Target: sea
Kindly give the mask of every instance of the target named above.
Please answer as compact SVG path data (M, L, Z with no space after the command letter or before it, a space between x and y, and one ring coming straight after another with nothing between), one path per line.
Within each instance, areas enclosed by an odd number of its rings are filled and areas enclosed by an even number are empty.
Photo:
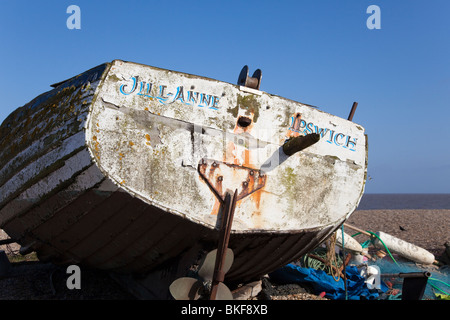
M387 209L385 210L394 209L431 209L435 210L444 209L450 209L450 194L372 194L364 194L357 209L358 210L378 210Z

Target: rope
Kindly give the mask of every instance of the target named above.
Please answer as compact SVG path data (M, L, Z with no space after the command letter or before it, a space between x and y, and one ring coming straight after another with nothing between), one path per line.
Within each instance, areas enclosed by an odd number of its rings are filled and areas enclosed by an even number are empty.
M432 278L430 277L428 280L436 281L444 284L450 287L450 285L447 283L438 279ZM429 282L430 286L431 286L436 289L447 295L448 295L450 294L442 290L436 286L430 283Z
M313 268L317 270L322 270L333 277L336 282L340 280L340 268L343 264L341 257L335 253L334 249L336 244L336 233L333 233L325 243L327 248L317 248L310 254L304 255L302 259L302 264L307 268ZM390 257L399 268L400 266L395 259L386 245L378 235L370 231L365 231L371 235L370 239L361 244L363 248L367 248L370 244L374 245L374 239L377 238L381 243ZM435 289L449 296L449 294L432 283L428 282L429 285ZM450 287L448 283L435 278L430 277L429 280L439 282ZM342 245L345 249L344 240L344 229L342 226ZM351 236L354 237L362 233L359 232ZM347 298L347 291L346 293L346 300Z
M365 231L369 233L370 233L372 237L368 240L361 244L361 245L363 248L367 248L370 244L374 245L374 239L375 237L380 241L391 258L398 267L400 267L396 260L395 260L387 246L385 244L377 234L370 231ZM351 236L354 237L362 233L360 232L359 232Z
M303 265L307 268L312 268L317 270L321 270L328 274L332 276L335 281L339 281L340 277L340 267L343 263L341 257L335 253L336 234L334 234L325 242L326 248L321 247L317 248L312 252L303 256L301 261Z
M338 269L337 260L335 252L336 238L336 233L333 233L329 238L327 242L327 261L329 265L330 273L330 274L333 278L335 281L339 281L340 277L340 273ZM331 267L334 265L336 268Z
M370 231L366 231L369 233L373 236L377 238L383 245L389 255L394 262L398 267L400 267L396 260L395 260L387 246L385 244L377 234Z
M363 248L367 247L371 244L374 244L372 240L376 237L382 244L391 258L398 267L400 267L400 266L394 258L391 253L387 246L385 244L377 234L370 231L365 231L372 235L371 239L365 241L362 245ZM428 283L429 285L435 289L447 295L449 295L450 294L446 292L429 282ZM430 277L428 280L435 281L443 284L450 287L450 285L447 283L438 279ZM351 236L354 237L358 235L362 233L360 232L359 232Z
M346 272L346 264L344 261L343 268L344 281L345 295L345 300L348 300L348 293ZM342 240L342 244L343 254L344 258L346 256L345 251L344 231L344 224L341 225L341 229L342 235L341 233Z

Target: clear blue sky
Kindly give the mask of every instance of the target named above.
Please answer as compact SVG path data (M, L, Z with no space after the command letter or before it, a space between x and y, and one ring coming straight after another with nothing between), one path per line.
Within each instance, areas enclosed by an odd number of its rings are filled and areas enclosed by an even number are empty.
M369 137L369 174L372 179L367 181L365 193L450 193L450 1L446 0L393 0L249 1L78 1L22 1L0 0L0 71L0 123L12 112L49 88L50 84L66 79L104 62L119 59L205 76L235 84L240 70L247 63L251 72L260 67L263 73L261 90L315 106L327 112L346 118L354 100L359 102L354 121L364 126ZM73 3L81 8L81 30L68 30L66 8ZM378 5L381 11L381 29L367 29L366 20L372 15L365 12L369 5Z

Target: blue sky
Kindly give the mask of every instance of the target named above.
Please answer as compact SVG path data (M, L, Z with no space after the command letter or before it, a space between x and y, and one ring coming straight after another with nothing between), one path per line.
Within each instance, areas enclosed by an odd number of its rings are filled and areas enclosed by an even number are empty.
M346 118L354 101L360 103L353 120L365 127L369 138L369 166L366 193L450 193L450 0L393 0L249 1L78 1L18 1L0 0L0 60L1 66L0 89L0 123L13 111L49 89L49 85L73 76L104 62L121 59L208 77L235 84L242 66L248 64L251 72L260 67L263 73L261 90L315 106L327 112ZM65 26L69 15L65 10L73 4L81 8L81 29L70 30ZM370 4L379 6L381 14L381 29L367 29L366 22L371 15L365 12Z

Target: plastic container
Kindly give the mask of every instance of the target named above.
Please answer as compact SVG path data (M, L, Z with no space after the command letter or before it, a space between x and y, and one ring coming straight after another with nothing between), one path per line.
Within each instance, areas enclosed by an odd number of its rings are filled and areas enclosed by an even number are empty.
M379 266L368 266L367 269L367 275L366 284L369 289L381 289L380 273L381 273L379 268L377 267Z

